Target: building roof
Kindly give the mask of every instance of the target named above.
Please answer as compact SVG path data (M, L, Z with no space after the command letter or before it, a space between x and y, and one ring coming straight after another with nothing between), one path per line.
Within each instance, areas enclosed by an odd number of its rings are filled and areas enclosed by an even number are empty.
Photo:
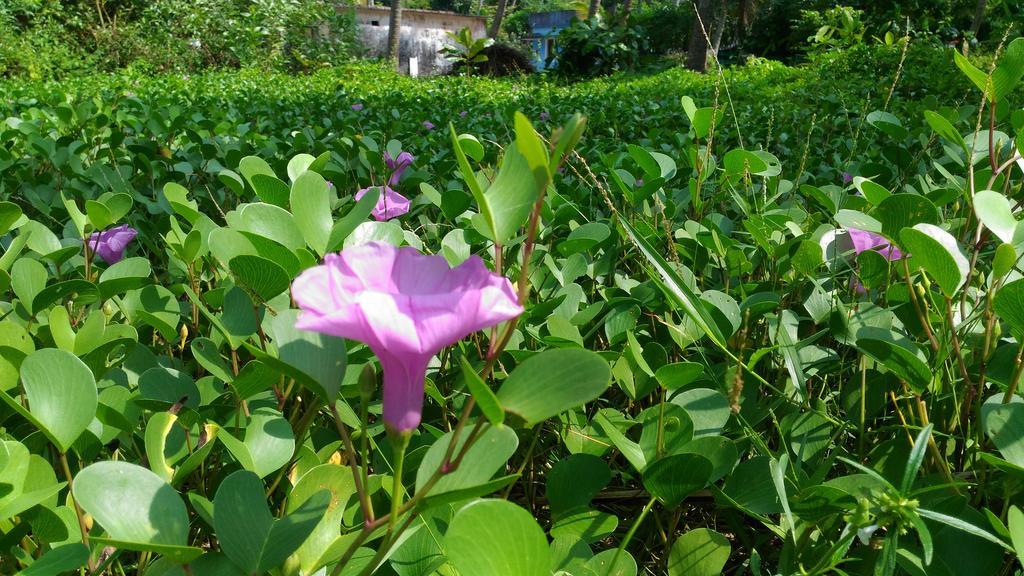
M551 29L568 27L577 15L576 11L572 10L562 10L560 11L541 12L528 15L528 21L532 31L541 28Z

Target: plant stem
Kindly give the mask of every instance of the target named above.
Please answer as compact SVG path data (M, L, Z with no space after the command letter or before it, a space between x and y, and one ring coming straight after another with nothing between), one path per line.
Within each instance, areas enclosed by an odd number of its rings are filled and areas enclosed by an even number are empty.
M84 514L73 494L73 479L65 452L59 452L59 458L63 472L66 478L71 497L79 526L81 532L82 542L88 549L89 547L88 530L85 521ZM95 567L90 553L88 564L90 571Z
M399 511L402 504L404 488L402 478L404 459L411 435L408 431L391 435L391 439L395 450L395 465L393 471L394 476L393 487L391 497L391 509L389 521L389 532L394 531L399 515Z
M656 501L656 497L652 496L644 507L641 512L631 526L626 535L616 550L616 552L604 576L610 576L616 565L619 557L631 540L640 525L653 506Z
M356 462L356 453L347 428L342 421L335 405L330 403L330 408L339 434L342 438L353 475L354 482L359 499L364 518L364 523L372 523L374 519L374 515L372 507L369 500L369 495L361 479L362 477Z

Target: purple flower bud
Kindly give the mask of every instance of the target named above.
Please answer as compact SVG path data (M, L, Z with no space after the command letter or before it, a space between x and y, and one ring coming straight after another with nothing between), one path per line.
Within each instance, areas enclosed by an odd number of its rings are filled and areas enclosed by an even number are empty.
M91 234L86 239L90 251L98 255L108 264L113 264L122 260L127 246L137 235L138 231L125 224Z
M542 121L546 121L550 119L550 115L548 111L541 111L539 115L539 119Z
M853 178L853 176L848 172L843 172L842 176L843 182L844 184L848 184L852 182Z
M362 110L363 110L364 107L362 103L356 103L351 105L351 109L354 111L358 112Z
M460 118L464 118L467 116L468 112L464 110L459 113Z
M422 125L425 129L429 131L434 129L435 125L430 121L428 120L424 120L426 121L423 121Z

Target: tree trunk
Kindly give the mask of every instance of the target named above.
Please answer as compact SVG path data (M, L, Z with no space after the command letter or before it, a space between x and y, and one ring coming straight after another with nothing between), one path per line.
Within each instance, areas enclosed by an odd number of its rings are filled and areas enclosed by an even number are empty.
M975 39L977 36L984 19L987 4L987 0L977 0L973 21L971 26L971 30Z
M590 0L587 17L588 20L595 18L597 16L600 6L600 0Z
M707 67L707 56L709 47L706 29L710 24L711 8L712 0L696 0L695 4L696 12L693 22L688 43L687 55L685 64L688 69L704 73Z
M717 61L720 46L726 22L726 0L720 0L716 3L712 26L711 27L713 31L711 35L711 49Z
M499 0L497 6L495 15L492 21L491 26L488 32L488 36L493 39L497 39L500 29L506 8L507 0Z
M389 22L388 53L388 58L394 63L396 71L399 70L400 37L402 12L401 0L391 0L391 6Z
M623 0L620 17L623 22L627 21L630 15L633 3L633 0Z

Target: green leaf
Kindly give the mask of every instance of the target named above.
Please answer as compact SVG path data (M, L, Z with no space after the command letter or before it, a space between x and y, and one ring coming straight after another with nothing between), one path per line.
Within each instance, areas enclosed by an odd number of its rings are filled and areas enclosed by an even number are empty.
M370 187L368 192L362 197L348 213L334 224L327 245L327 251L331 252L340 249L348 237L361 223L365 222L375 207L381 193L381 187Z
M1002 286L998 291L993 299L993 308L998 317L1009 324L1010 328L1017 334L1024 334L1024 279L1017 279Z
M291 213L278 206L262 203L246 204L239 209L238 216L241 230L271 239L291 250L296 250L304 247L306 243L303 234Z
M553 521L573 511L586 508L594 496L611 482L611 471L607 463L595 456L587 454L573 454L556 462L547 474L546 483L546 493Z
M17 221L22 217L23 213L20 207L16 204L6 201L0 201L0 236L5 235L9 232Z
M962 136L948 120L937 112L926 110L923 115L930 127L940 136L958 146L967 154L968 150L967 144Z
M94 419L98 403L97 387L92 373L82 361L69 352L55 349L42 349L28 355L22 363L20 371L23 386L33 421L61 452L65 453Z
M467 386L481 411L491 424L496 426L503 424L505 415L503 407L492 390L469 363L466 357L462 355L461 362L462 374Z
M917 344L897 333L880 328L867 327L859 330L857 334L856 346L871 358L918 390L922 390L927 387L933 376L926 357Z
M1011 538L1018 560L1024 563L1024 513L1016 506L1011 506L1008 512L1008 526Z
M660 252L656 251L646 240L640 236L630 224L623 219L619 219L618 223L626 232L629 237L660 276L666 292L707 337L721 349L726 350L725 339L711 315L702 304L697 296L662 256Z
M516 367L502 385L496 396L506 411L520 417L528 427L597 398L611 383L611 371L606 361L595 353L580 349L551 349L532 356Z
M647 491L660 500L669 509L677 507L686 497L705 487L713 472L713 465L708 459L696 454L675 454L655 461L647 466L643 473L643 484Z
M914 268L922 268L938 283L946 297L951 298L967 280L970 269L970 264L954 237L943 229L931 224L918 224L911 228L901 230L900 235L904 246L911 254L910 264Z
M93 283L79 279L72 279L54 283L41 290L32 301L31 309L36 312L44 310L53 304L66 299L72 299L79 304L87 304L98 301L100 297L100 291Z
M248 574L262 574L281 564L302 545L316 527L326 512L331 496L327 490L320 490L305 500L303 504L287 515L277 520L273 517L265 499L263 483L251 472L237 471L226 478L219 486L214 501L214 525L222 550L238 566Z
M273 343L277 347L279 360L307 376L301 382L327 403L335 402L347 369L347 355L344 339L296 328L299 310L290 309L278 313L270 322L270 333Z
M731 546L727 538L718 532L705 528L701 528L682 534L674 543L669 556L668 571L668 576L717 576L721 574L731 552Z
M1018 224L1014 216L1010 201L1000 193L989 190L983 190L975 194L973 202L975 212L982 223L994 234L1005 243L1014 244L1014 232Z
M331 552L332 548L341 538L337 527L342 524L344 515L348 502L355 494L355 485L350 468L332 464L324 464L314 467L301 476L289 495L285 513L293 513L323 490L327 490L331 496L323 517L309 536L295 552L289 563L297 563L304 574L312 574L321 567L337 559Z
M509 502L502 500L481 500L468 505L457 513L448 528L444 543L448 559L461 574L496 576L550 576L550 550L543 531L529 512Z
M589 251L606 240L611 236L611 230L607 225L601 222L591 222L582 225L573 230L558 246L559 252L566 256L577 253Z
M1008 44L997 65L990 76L976 67L965 57L957 51L954 52L955 63L964 73L983 93L990 102L996 102L1002 100L1011 93L1024 74L1024 39L1018 38Z
M987 531L961 519L934 511L921 508L917 508L917 513L924 518L939 522L966 533L983 539L998 545L1012 552L1015 550L1001 539L993 535Z
M714 436L719 434L731 416L731 411L728 398L719 391L706 388L693 388L672 396L671 403L679 406L685 409L693 424L693 437Z
M995 279L1000 279L1007 275L1014 267L1017 261L1017 256L1015 246L1004 242L997 247L992 263L992 274Z
M54 576L68 572L84 566L87 562L89 557L89 549L81 543L72 543L51 549L25 569L17 573L17 576Z
M466 453L457 469L442 476L434 485L428 494L435 496L448 492L470 488L487 483L498 471L502 469L514 453L518 445L518 438L512 428L488 426ZM449 431L434 442L423 457L416 474L416 490L421 490L442 464L454 433ZM462 434L453 453L458 454L465 442L467 434Z
M268 301L287 290L291 279L288 274L280 265L275 262L259 256L249 255L242 255L232 258L229 264L232 273L240 286L256 298L264 302Z
M933 425L929 424L921 430L916 438L909 457L906 464L900 487L900 491L904 494L909 494L912 487L918 471L923 461L930 437Z
M475 161L480 162L483 160L485 151L482 145L476 137L470 134L460 134L458 137L459 144L464 152Z
M681 362L679 363L667 364L657 369L654 376L661 386L670 391L684 387L696 380L703 372L704 368L701 364L693 362Z
M987 401L982 412L983 424L986 435L991 439L1004 459L1017 466L1024 467L1024 403L1014 402L1003 404L997 404L990 406Z
M177 492L153 472L140 466L122 461L106 461L92 464L75 475L73 487L74 498L82 508L96 519L111 539L132 544L134 550L147 550L149 545L186 546L188 539L188 516L185 506Z
M271 167L263 159L253 156L248 156L241 159L238 169L260 199L271 204L283 206L288 202L288 187L284 182L279 180Z
M277 411L268 407L262 407L253 411L245 430L244 440L240 441L224 430L218 436L232 454L242 465L245 469L256 473L261 479L276 471L289 462L295 450L295 441L293 431L287 420Z
M146 427L144 440L147 459L151 470L166 482L171 482L174 475L174 469L167 463L165 452L167 438L177 420L177 416L168 412L157 412L149 420Z
M141 257L130 257L122 260L110 266L101 273L98 280L98 287L102 298L108 298L112 296L122 294L126 291L141 288L152 274L152 269L148 259Z
M919 224L938 224L940 220L938 209L929 199L924 196L910 193L902 193L892 195L881 201L871 213L881 224L881 233L888 238L897 239L904 228L913 227Z
M518 146L507 146L498 174L484 195L488 208L486 212L482 211L486 218L488 212L492 219L490 223L492 240L503 243L515 236L526 221L540 192L536 186L528 159L524 156Z
M321 256L327 252L333 225L333 219L331 214L330 195L326 180L316 172L306 171L296 178L290 192L290 205L296 224L301 231L308 245ZM289 166L289 173L292 167L291 162Z
M10 273L13 289L15 294L29 312L33 314L38 311L33 309L33 302L36 296L45 288L48 277L45 267L39 261L28 258L22 258L14 262Z
M294 183L303 175L306 173L310 166L316 159L311 155L303 153L300 153L291 158L287 166L287 172L290 180Z
M222 381L226 383L231 383L234 379L218 349L218 345L211 340L207 338L200 337L192 340L190 347L193 356L200 365L214 376Z
M580 576L636 576L638 572L636 561L629 552L612 549L600 552L587 561L583 569L584 571Z

